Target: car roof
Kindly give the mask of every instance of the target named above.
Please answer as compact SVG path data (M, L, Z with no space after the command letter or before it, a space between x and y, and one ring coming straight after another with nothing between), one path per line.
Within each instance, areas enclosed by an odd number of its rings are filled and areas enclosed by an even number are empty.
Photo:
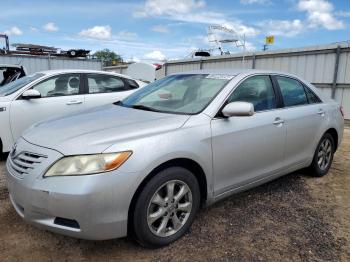
M201 70L197 70L182 72L174 73L174 75L179 74L222 74L236 76L242 74L250 75L253 74L278 74L292 76L296 78L298 78L297 76L287 73L279 71L270 70L250 69L205 69Z
M48 76L67 73L89 73L104 74L108 75L119 76L125 78L137 80L129 76L112 72L103 71L97 70L77 69L56 69L54 70L48 70L37 72L35 73L41 73L46 75L47 76Z

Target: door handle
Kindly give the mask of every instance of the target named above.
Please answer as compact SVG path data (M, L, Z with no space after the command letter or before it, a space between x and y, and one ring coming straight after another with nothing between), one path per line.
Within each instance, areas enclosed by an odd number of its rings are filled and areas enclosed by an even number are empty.
M73 105L82 104L82 101L77 100L75 101L70 101L65 104L69 105Z
M276 118L275 119L273 123L275 125L280 125L284 123L285 121L282 119L278 117Z
M325 111L321 109L318 109L320 110L316 113L322 116L322 118L325 114Z

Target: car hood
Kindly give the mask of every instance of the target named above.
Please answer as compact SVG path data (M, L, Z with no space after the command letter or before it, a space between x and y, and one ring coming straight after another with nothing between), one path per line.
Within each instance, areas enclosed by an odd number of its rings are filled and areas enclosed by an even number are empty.
M167 114L134 109L113 105L100 107L86 111L82 113L71 115L50 120L36 124L29 129L22 135L24 139L33 144L56 150L65 155L86 154L98 153L102 152L110 146L118 142L124 142L139 137L149 136L164 132L167 132L181 127L190 116L186 115Z

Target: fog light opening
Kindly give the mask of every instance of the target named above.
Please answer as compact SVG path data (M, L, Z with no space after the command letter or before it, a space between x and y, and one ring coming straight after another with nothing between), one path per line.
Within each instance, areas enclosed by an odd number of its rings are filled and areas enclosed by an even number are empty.
M62 226L78 229L80 229L80 227L79 223L75 220L69 219L58 217L57 216L54 220L54 224L56 224Z

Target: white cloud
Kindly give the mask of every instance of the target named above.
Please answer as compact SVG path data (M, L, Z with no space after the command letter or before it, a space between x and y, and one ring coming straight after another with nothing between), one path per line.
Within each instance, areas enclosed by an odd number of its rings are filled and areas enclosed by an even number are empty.
M108 25L104 26L94 26L94 27L82 30L79 34L80 37L95 39L100 40L107 40L111 38L112 34L112 30L110 26Z
M205 1L193 0L178 0L175 5L172 0L147 0L140 10L134 13L134 16L139 17L145 17L152 16L161 17L166 19L189 23L197 23L209 25L214 24L224 25L228 27L236 30L239 35L245 34L247 38L248 37L252 37L258 35L259 31L257 28L243 24L240 20L228 18L225 14L218 12L207 11L204 9L205 5ZM163 31L165 32L164 28L156 28L152 31Z
M182 14L190 13L192 10L204 7L205 6L205 2L201 0L177 0L176 3L172 0L147 0L144 5L133 14L138 17L157 16L163 15Z
M256 36L260 33L258 29L248 26L244 25L241 21L237 20L233 22L228 22L222 23L222 25L230 29L232 29L236 31L240 36L244 35L247 37L252 37Z
M350 17L350 11L339 11L335 13L336 16L343 17Z
M22 30L18 27L16 26L14 26L12 27L4 32L6 33L4 34L11 35L16 35L18 36L23 34Z
M50 23L45 24L43 27L44 30L48 32L55 32L59 30L59 28L52 22L48 22Z
M122 40L133 40L137 38L139 36L134 32L124 31L120 31L117 35L118 38Z
M304 26L301 20L297 19L293 20L272 20L264 21L261 25L261 27L265 30L267 35L282 36L291 37L295 36L299 34L304 31Z
M30 31L34 32L38 32L40 30L38 28L34 27L30 27Z
M255 51L257 49L255 45L253 43L246 41L245 43L245 47L246 51Z
M152 31L160 33L169 33L169 29L165 26L161 25L155 25L157 26L153 26L151 29Z
M157 50L156 50L154 51L153 51L149 53L145 54L144 58L145 57L147 59L153 60L162 61L166 59L166 57L161 51Z
M141 61L142 60L137 57L133 56L132 57L124 59L125 62L131 62L129 63L134 62L136 63L141 62Z
M331 30L342 29L345 27L344 23L336 18L333 12L334 8L332 4L328 1L324 0L299 0L298 7L299 11L307 11L307 16L308 26L314 28L318 27L322 27Z
M334 13L334 7L329 1L325 0L299 0L297 7L299 11L306 12L306 19L304 20L297 19L291 20L271 20L263 21L260 25L262 29L266 34L270 35L292 37L304 32L312 28L324 28L330 30L343 29L345 26L342 21L339 20L334 16L339 13Z
M269 0L240 0L240 3L243 4L265 4L269 3L268 4L272 2Z

